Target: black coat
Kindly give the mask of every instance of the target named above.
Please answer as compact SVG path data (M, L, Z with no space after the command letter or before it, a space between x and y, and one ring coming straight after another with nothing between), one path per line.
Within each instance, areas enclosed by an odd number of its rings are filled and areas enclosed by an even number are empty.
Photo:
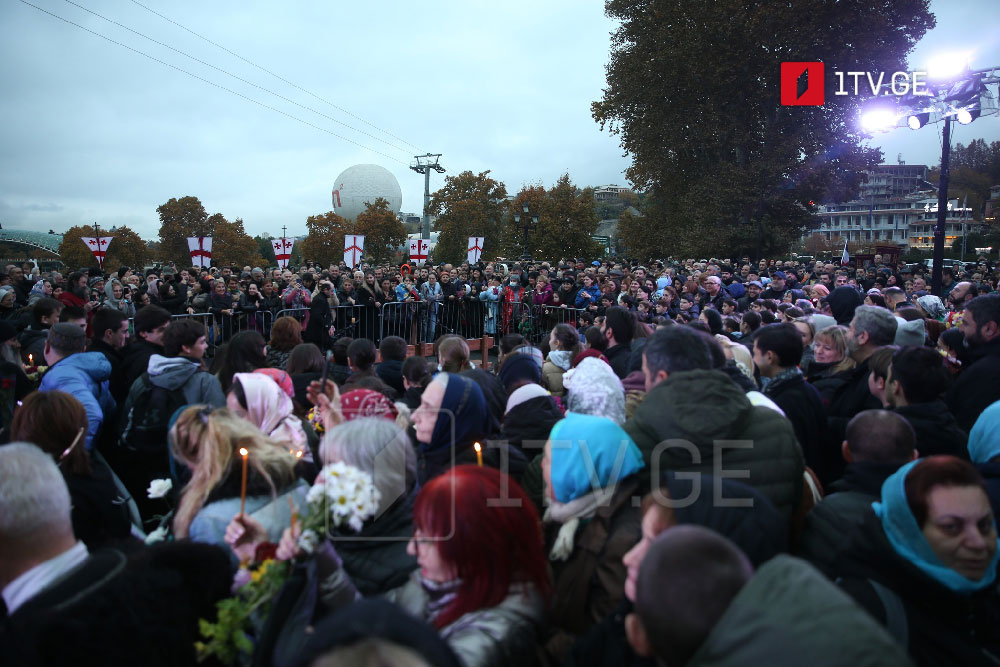
M129 389L140 376L148 370L149 360L153 354L163 355L164 347L149 342L142 339L138 339L130 343L124 348L123 363L124 382Z
M366 522L360 533L345 532L342 539L334 539L338 555L342 558L345 571L361 594L367 596L383 594L406 583L411 573L417 566L416 558L407 553L408 543L413 534L413 505L416 493L415 489L395 503L383 514L371 521Z
M402 361L396 360L385 360L376 365L375 370L376 374L384 382L395 390L398 396L403 396L406 390L403 384L402 367Z
M523 402L514 407L505 415L500 436L511 444L525 451L528 457L533 458L544 445L553 426L564 417L553 396L539 396Z
M984 479L990 501L995 517L1000 515L1000 463L990 462L977 464L976 467Z
M880 623L887 624L887 609L869 581L876 581L889 589L899 597L905 610L908 632L908 652L918 667L994 666L1000 662L1000 599L994 586L968 596L953 592L921 572L916 566L897 554L886 537L880 521L872 511L868 511L846 549L838 555L834 575L838 577L840 585Z
M120 494L112 478L111 469L102 460L91 458L91 475L78 475L64 472L64 476L70 495L72 506L71 518L75 537L86 544L90 552L119 540L127 539L131 533L131 527L127 504L120 498Z
M957 422L945 403L940 400L895 408L895 412L906 419L913 428L916 436L916 448L921 458L936 455L950 455L969 460L967 446L968 434L958 426Z
M808 382L814 386L820 393L825 407L829 410L829 406L838 390L850 380L852 374L850 370L835 373L832 369L837 363L821 363L813 360L809 365L806 377Z
M111 372L109 382L109 390L117 405L123 405L131 385L127 383L124 368L124 362L120 351L107 344L103 340L95 339L90 344L88 351L99 352L105 356L111 366Z
M994 402L1000 399L1000 383L996 382L1000 374L1000 338L970 350L970 359L948 393L947 403L955 417L959 427L967 432L971 430L976 420L983 411Z
M45 343L49 332L49 327L37 328L33 323L29 328L24 329L18 336L22 360L26 363L28 362L28 354L31 354L34 365L38 366L42 366L46 365L44 354Z
M608 361L615 373L620 379L624 379L629 373L629 369L631 357L631 346L623 343L609 348L604 353Z
M872 503L880 498L882 483L900 467L901 463L855 462L847 465L841 478L828 487L828 495L807 514L797 549L798 554L826 573L830 573L835 563L835 554L843 548L844 542L862 522Z
M827 407L829 427L836 441L841 442L845 439L847 423L856 415L865 410L882 408L881 402L871 394L868 385L868 377L870 373L869 360L867 359L852 370L843 385L837 389Z
M822 484L827 485L839 477L844 465L839 441L835 442L830 436L825 411L820 392L799 375L769 383L763 392L779 406L792 424L798 441L802 449L806 464L816 473Z

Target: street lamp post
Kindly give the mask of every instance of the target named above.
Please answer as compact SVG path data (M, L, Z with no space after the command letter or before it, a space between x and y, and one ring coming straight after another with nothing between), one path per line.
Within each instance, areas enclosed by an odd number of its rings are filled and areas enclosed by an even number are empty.
M538 215L530 213L530 206L525 202L522 207L523 216L521 212L515 212L514 217L515 224L521 224L522 216L524 220L523 231L523 253L521 259L524 261L530 261L531 255L528 246L529 232L532 228L537 226L539 219Z
M934 241L932 275L932 293L944 296L941 292L943 277L943 263L948 201L947 194L949 182L950 132L951 120L950 116L945 116L942 134L942 147L941 168L939 184L937 219L934 236Z

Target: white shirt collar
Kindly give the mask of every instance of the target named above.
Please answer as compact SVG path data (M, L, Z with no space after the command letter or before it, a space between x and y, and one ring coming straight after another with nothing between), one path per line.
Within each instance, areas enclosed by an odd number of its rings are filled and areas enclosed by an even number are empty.
M8 615L12 615L18 608L44 590L61 577L75 568L88 558L89 553L84 543L78 541L74 546L57 556L37 565L21 575L5 587L2 592Z

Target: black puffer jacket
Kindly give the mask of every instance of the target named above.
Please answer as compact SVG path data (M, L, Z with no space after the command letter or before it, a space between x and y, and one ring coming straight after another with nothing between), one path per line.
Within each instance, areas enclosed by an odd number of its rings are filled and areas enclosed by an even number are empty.
M958 426L954 416L942 400L894 408L895 412L906 419L913 428L916 436L916 448L921 458L936 455L952 455L969 461L969 455L967 447L968 434Z
M806 463L816 474L825 487L839 477L843 469L843 460L840 448L840 441L834 441L827 427L827 419L821 395L815 387L807 383L800 373L793 376L777 379L766 386L764 393L778 405L792 424L798 441L803 450Z
M533 457L539 452L539 442L543 447L553 426L564 416L552 396L540 396L525 401L515 406L505 415L500 436L512 445L525 450L528 457ZM527 442L537 446L527 447L522 446Z
M767 497L785 518L790 518L801 499L804 467L803 456L790 422L772 409L752 405L741 388L720 371L697 370L675 373L651 389L624 428L640 448L647 467L640 471L642 492L649 491L650 475L657 477L666 470L712 473L715 466L720 465L723 471L744 471L750 475L740 479ZM657 447L662 442L673 439L690 443L694 448L677 445ZM658 454L658 470L651 470L654 451ZM748 448L722 441L738 441L750 442ZM722 462L715 462L715 451L721 455Z
M359 534L347 533L334 541L338 553L343 561L344 569L363 596L379 595L405 584L411 573L417 566L415 558L407 553L407 545L413 534L413 505L416 494L415 488L406 496L400 499L381 516L365 524Z
M969 432L981 413L994 402L1000 399L1000 383L996 382L1000 374L1000 337L984 345L973 348L970 352L970 358L964 369L949 390L947 402L953 413L960 428Z
M856 462L847 465L842 478L830 485L827 496L808 513L799 539L798 554L825 572L830 573L833 569L837 552L842 549L845 541L862 522L873 502L879 499L883 482L899 468L901 463Z

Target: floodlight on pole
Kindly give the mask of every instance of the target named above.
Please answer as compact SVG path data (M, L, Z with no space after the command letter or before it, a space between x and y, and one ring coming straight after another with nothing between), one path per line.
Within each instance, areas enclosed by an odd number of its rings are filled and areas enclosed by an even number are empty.
M913 130L917 130L924 126L928 121L930 116L929 112L925 112L923 113L913 114L908 117L907 122L908 126Z
M886 108L874 108L864 113L861 118L861 124L864 129L871 133L884 132L893 129L897 123L897 117L894 111Z
M416 163L410 165L410 169L425 175L424 205L421 226L421 239L430 239L429 217L430 187L429 181L431 169L441 174L447 170L437 163L442 154L429 154L414 156Z

